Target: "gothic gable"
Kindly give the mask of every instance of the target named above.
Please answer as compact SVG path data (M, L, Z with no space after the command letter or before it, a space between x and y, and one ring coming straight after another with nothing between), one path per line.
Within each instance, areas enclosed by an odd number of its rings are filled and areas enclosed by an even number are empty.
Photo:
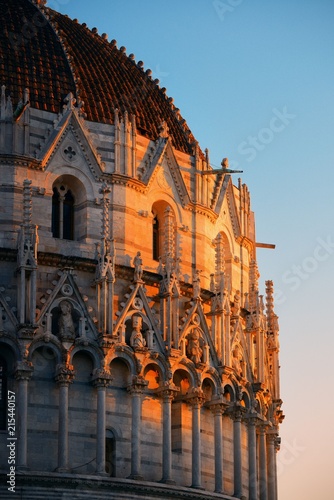
M172 189L172 191L177 193L179 200L183 207L189 204L190 198L186 187L169 138L163 135L158 138L151 154L150 161L148 162L141 179L148 187L152 186L154 180L156 179L159 186L165 189Z
M180 340L179 342L182 353L194 362L195 366L204 363L217 367L219 363L216 351L213 344L209 329L201 303L199 299L196 300L191 302L191 307L186 312L186 314L182 320L183 324L180 330Z
M126 302L121 302L121 308L116 314L118 318L115 325L114 332L120 342L130 345L135 351L143 348L158 351L162 353L166 350L158 326L158 321L149 305L143 281L139 280L136 283L130 286L131 293L125 294Z
M230 346L231 358L231 362L232 368L234 368L238 378L245 378L249 380L253 381L253 375L251 371L251 366L249 352L246 339L245 337L245 333L242 326L241 319L239 316L236 318L232 316L231 327L231 339Z
M55 160L59 166L59 161L62 163L66 162L75 166L79 164L82 157L89 167L90 172L97 181L104 171L104 165L91 138L83 117L82 117L79 109L74 107L73 96L69 95L67 98L68 104L65 106L63 111L54 122L52 131L37 156L40 161L43 168L48 168Z
M233 185L231 175L225 174L222 181L219 194L214 210L219 214L222 212L224 204L227 204L230 221L230 225L232 226L235 238L239 238L241 234L241 228L235 196L233 192Z
M37 320L37 324L39 328L39 334L53 335L64 341L72 343L79 340L84 342L97 339L96 329L92 318L89 313L86 305L87 297L82 294L77 285L70 269L64 269L60 274L60 278L53 290L47 290L48 299L42 297L40 302L44 303Z

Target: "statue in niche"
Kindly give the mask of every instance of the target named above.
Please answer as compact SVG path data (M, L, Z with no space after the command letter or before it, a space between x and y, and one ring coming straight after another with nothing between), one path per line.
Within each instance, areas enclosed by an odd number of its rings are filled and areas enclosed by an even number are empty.
M61 338L66 338L75 339L75 328L72 316L72 306L70 302L64 299L59 305L61 312L58 322L59 330L59 334Z
M140 254L139 250L134 258L133 263L135 268L134 275L134 281L141 281L142 279L143 274L142 263L141 252Z
M187 354L188 358L192 360L195 364L199 364L201 362L202 358L203 351L200 345L200 337L201 339L200 333L198 328L194 328L188 336L187 339L188 339L187 348Z
M234 296L234 302L232 308L232 316L239 316L240 312L240 292L241 291L237 290Z
M232 353L232 366L235 370L236 372L239 376L243 376L243 358L242 353L238 345L236 345L233 350Z
M133 316L132 317L132 331L130 339L130 344L133 349L140 349L145 347L146 346L146 342L141 332L142 326L142 320L141 316L135 315Z

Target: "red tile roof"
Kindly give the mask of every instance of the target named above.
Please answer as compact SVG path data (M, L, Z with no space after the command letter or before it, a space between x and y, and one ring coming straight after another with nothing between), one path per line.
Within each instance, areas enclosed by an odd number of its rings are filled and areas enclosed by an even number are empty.
M113 123L115 109L135 115L138 131L150 139L156 139L159 134L159 127L162 121L166 122L175 148L186 153L192 153L191 145L195 140L186 123L181 123L174 106L165 93L152 79L141 63L136 63L133 56L127 56L124 48L118 49L114 40L109 43L106 38L71 19L48 8L43 9L43 15L37 7L28 0L0 0L0 85L6 85L6 92L10 93L15 107L25 88L30 89L30 106L36 108L56 112L61 110L64 97L71 91L78 101L84 101L84 110L88 120L104 123Z

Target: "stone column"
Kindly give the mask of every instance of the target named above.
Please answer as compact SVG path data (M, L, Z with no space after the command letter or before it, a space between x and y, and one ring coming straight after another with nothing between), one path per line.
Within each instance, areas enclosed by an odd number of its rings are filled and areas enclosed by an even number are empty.
M241 424L243 413L244 408L236 404L234 411L232 415L233 421L233 438L234 460L234 497L241 498L243 493L242 488L242 461L241 438Z
M102 369L97 369L93 371L92 383L97 389L97 401L96 424L97 425L96 432L96 474L108 476L105 469L105 458L106 436L106 407L105 403L106 395L106 389L109 385L111 381L111 375L106 371Z
M27 415L28 393L28 381L30 380L33 370L32 364L27 362L19 362L14 376L18 382L17 412L17 469L17 471L23 471L28 470L27 461Z
M64 219L64 202L65 196L59 193L59 238L62 239L63 239Z
M249 467L249 500L258 500L258 493L257 470L257 454L256 437L256 433L257 413L253 414L251 412L248 418L248 445Z
M188 400L192 407L192 482L191 487L196 488L202 488L201 483L201 450L200 427L200 417L201 407L205 400L202 390L197 387L190 396Z
M58 433L58 466L56 470L58 472L65 472L69 470L68 449L68 392L69 384L73 382L74 372L72 366L58 365L55 380L59 388L59 402Z
M139 480L144 479L141 475L141 427L142 405L142 394L148 383L147 381L140 377L135 377L132 385L127 388L132 397L132 417L131 440L131 473L129 478Z
M278 490L277 471L277 453L280 449L281 442L281 438L277 435L275 441L275 454L274 458L275 462L275 496L275 500L277 500L279 496L278 494Z
M266 426L263 424L259 426L259 480L260 500L268 500L267 476L267 465L266 442Z
M217 397L211 401L208 405L213 413L214 419L214 440L215 462L215 492L222 493L224 489L223 486L223 440L222 417L227 403L223 401L222 397Z
M268 471L268 499L273 500L277 500L276 474L276 440L277 436L276 433L268 433L267 438L267 449Z
M171 417L171 413L172 401L179 390L174 384L167 384L161 388L159 392L163 402L163 432L162 455L162 464L163 474L161 482L169 484L175 484L172 478L172 454Z

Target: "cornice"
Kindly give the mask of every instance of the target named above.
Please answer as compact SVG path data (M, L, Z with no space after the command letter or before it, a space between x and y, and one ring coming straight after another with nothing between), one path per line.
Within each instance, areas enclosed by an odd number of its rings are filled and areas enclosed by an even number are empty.
M40 160L37 159L30 156L14 154L0 154L0 163L1 165L20 166L26 167L34 169L42 169Z
M0 248L0 261L4 261L15 262L17 261L17 251L16 249Z
M255 243L247 237L245 236L240 236L237 238L237 242L242 246L246 248L249 252L249 253L253 252L255 247Z
M131 498L147 498L154 498L198 500L234 500L231 496L204 490L197 490L193 488L146 481L138 481L131 479L123 479L90 475L84 475L64 473L41 473L29 471L29 475L22 474L18 474L20 484L29 490L33 493L33 488L45 488L45 494L47 490L51 491L56 488L65 492L76 490L80 497L81 490L86 493L88 487L91 492L98 492L99 499L106 498L117 499L119 494L131 494Z
M62 268L66 267L70 267L78 270L82 270L94 273L96 268L97 262L95 259L91 259L75 256L71 256L60 254L45 252L38 252L38 256L37 260L39 265L44 265Z
M206 216L210 221L214 223L218 219L219 215L213 210L207 206L198 203L190 202L185 208L185 210L187 210Z

